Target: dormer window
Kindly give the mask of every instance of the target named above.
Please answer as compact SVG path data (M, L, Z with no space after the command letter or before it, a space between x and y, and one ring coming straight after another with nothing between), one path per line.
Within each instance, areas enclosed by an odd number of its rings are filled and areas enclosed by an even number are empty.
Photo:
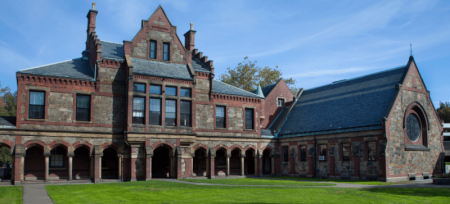
M285 105L285 99L281 98L278 98L278 106L280 107L284 107Z
M170 46L169 48L170 44L168 43L163 43L163 60L168 61L169 61L169 60Z
M152 40L150 42L150 56L148 56L152 59L156 59L156 41Z

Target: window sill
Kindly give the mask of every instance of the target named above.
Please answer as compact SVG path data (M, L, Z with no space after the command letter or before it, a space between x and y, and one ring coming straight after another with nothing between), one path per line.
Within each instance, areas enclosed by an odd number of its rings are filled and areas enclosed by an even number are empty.
M216 130L228 130L228 128L216 128L218 127L214 128Z
M179 126L180 129L192 129L190 130L194 129L190 126Z
M251 131L256 132L256 130L254 129L244 129L244 131Z
M148 127L151 127L156 128L154 127L158 128L162 128L162 126L160 125L153 124L149 124Z
M422 145L406 145L405 148L406 151L430 151L430 149Z
M57 167L54 168L50 167L49 170L66 170L66 168L55 168Z
M47 120L45 119L35 119L29 118L25 118L25 121L37 121L44 122Z
M185 97L181 96L180 99L183 100L194 100L190 97Z
M132 127L146 127L145 124L132 124Z
M80 123L91 124L94 122L92 121L74 121L74 123Z

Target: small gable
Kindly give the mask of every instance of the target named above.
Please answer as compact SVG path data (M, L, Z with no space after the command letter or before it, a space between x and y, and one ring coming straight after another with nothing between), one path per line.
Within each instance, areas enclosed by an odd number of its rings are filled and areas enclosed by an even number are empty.
M410 65L403 82L402 86L408 88L412 89L416 89L418 91L425 91L427 90L415 62L413 58L411 56L410 61Z

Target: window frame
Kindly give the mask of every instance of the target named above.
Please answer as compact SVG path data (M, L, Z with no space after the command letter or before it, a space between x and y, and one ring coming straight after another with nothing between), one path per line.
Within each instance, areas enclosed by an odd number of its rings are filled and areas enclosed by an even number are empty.
M188 87L180 87L180 96L183 97L190 97L188 98L192 97L192 89ZM183 90L187 90L189 94L189 96L183 96L183 93L182 95Z
M76 121L89 121L91 120L90 116L91 110L91 95L77 94L76 97L76 104L75 111L76 115L75 117ZM88 98L89 103L88 104L88 108L83 108L77 107L79 106L79 102L78 101L79 97L84 97ZM84 119L78 117L82 117L78 115L79 109L83 109L85 110L87 109L87 117L88 118Z
M289 150L288 146L282 146L283 156L283 163L288 163L289 161Z
M135 96L133 96L132 113L132 124L145 124L145 97ZM143 103L142 108L144 109L140 110L136 109L135 106L135 99L143 99ZM135 112L140 112L142 115L142 117L135 117Z
M180 103L180 126L187 127L191 127L192 125L192 102L190 101L185 100L181 100ZM187 110L190 112L188 113L182 113L184 112L182 111L187 109L183 109L183 103L189 103L189 108ZM182 121L184 117L189 122L185 124L186 120Z
M283 98L277 98L277 106L280 107L285 107L285 101L287 101ZM281 106L280 102L281 100L283 104Z
M165 95L170 96L178 96L177 89L177 87L175 86L166 86L165 89ZM167 89L169 88L174 88L175 90L175 95L170 95L166 93L168 93Z
M347 143L342 143L341 146L342 161L345 162L350 162L351 158L351 148L350 150L351 146L350 143L349 143L345 142ZM345 151L345 147L343 146L347 146L348 147L348 151L346 152ZM344 153L346 153L349 155L347 156L345 156Z
M244 109L245 117L244 119L245 123L245 127L243 127L247 130L254 130L255 128L255 121L254 117L255 113L255 109L251 108L246 108ZM251 114L252 112L251 117L251 119L249 118L250 119L246 118L248 117L247 111L252 111ZM251 128L248 128L249 125L248 120L250 120L251 120L251 123L250 122Z
M300 158L300 162L306 162L306 158L307 146L305 145L299 145ZM302 151L302 147L305 147L305 151Z
M150 40L149 45L149 58L152 59L157 59L157 41L153 40ZM153 51L154 57L152 57L152 44L154 44L154 49Z
M163 45L163 60L166 61L170 61L170 43L168 42L164 42ZM166 48L167 45L167 52L166 52L165 48ZM167 53L167 58L166 59L166 55Z
M161 95L162 93L162 85L156 84L150 84L149 87L149 94ZM159 93L152 93L152 87L159 87Z
M368 141L367 144L367 161L372 161L370 162L377 161L377 142L375 141ZM375 155L373 158L374 159L369 159L371 158L370 155L371 151L370 148L369 143L374 143L375 145L375 149L373 151Z
M173 99L166 99L165 102L165 126L177 126L177 100ZM168 112L168 102L175 102L175 107L174 105L175 112L174 110L175 118L172 120L174 120L174 124L172 125L173 124L168 124L168 119L171 120L173 119L169 118L168 117L168 113L172 113L173 112Z
M50 151L49 166L49 167L54 168L64 168L65 163L64 152L65 151L58 151L56 150L61 150L63 148L59 146L54 148ZM58 156L58 161L56 161L61 163L61 165L55 165L56 159L55 155L56 156ZM56 153L60 153L61 154L56 154Z
M324 156L324 160L318 160L321 161L327 161L327 145L325 144L321 144L317 145L320 147L318 148L319 154L317 155L321 156ZM323 145L325 147L324 150L325 151L323 155L322 153L323 153L322 149Z
M218 128L226 128L226 106L216 106L215 109L215 127ZM222 126L218 126L218 118L222 118L222 117L218 117L217 115L218 111L217 113L218 108L223 108L223 125Z
M149 125L161 125L162 119L162 99L160 98L150 98L149 101ZM158 110L159 114L158 119L157 118L158 122L157 123L153 123L152 117L150 116L155 115L151 113L152 109L151 107L152 105L152 100L156 100L159 101L159 112Z
M45 114L46 110L45 106L46 102L46 93L45 91L35 90L30 90L28 96L29 94L28 107L28 118L31 119L45 119ZM31 104L31 97L32 93L42 93L43 95L43 104L41 105L37 105ZM38 115L43 115L40 117L34 117L37 114L33 114L33 118L32 116L31 118L31 111L30 111L32 107L40 107L41 110L42 108L42 113ZM35 113L34 109L33 112L34 113Z

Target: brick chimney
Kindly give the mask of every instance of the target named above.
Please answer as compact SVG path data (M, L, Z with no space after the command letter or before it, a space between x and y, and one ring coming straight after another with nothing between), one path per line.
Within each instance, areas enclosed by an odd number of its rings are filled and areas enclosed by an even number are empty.
M95 32L96 24L96 18L98 11L95 10L95 7L96 3L94 2L92 2L92 9L90 10L89 11L86 17L88 18L87 34L86 49L87 50L89 50L90 49L89 44L89 34L90 36L91 32Z
M190 30L184 34L185 38L185 46L186 50L191 51L194 49L195 43L195 35L196 31L194 30L193 29L193 23L191 23L190 26Z

